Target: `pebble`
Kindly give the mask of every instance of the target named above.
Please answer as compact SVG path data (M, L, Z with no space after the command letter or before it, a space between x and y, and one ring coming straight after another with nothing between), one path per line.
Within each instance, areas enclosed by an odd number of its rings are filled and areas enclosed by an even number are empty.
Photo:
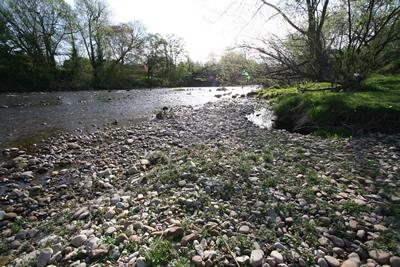
M201 266L203 265L203 261L201 256L197 255L196 255L192 257L192 262L193 262L195 266Z
M238 231L238 232L242 234L249 234L250 232L250 227L246 225L241 225Z
M72 238L71 242L70 242L72 246L76 247L80 247L87 239L87 236L82 234L80 235L78 235L73 238Z
M357 261L353 259L348 259L344 261L341 265L341 267L359 267L360 265L361 264Z
M390 255L390 254L385 251L379 249L377 250L372 250L368 253L370 257L380 264L385 264L389 263Z
M331 256L328 255L324 257L327 262L330 265L328 266L335 267L340 267L340 263L339 260L338 260L335 258Z
M393 267L400 267L400 257L396 256L392 256L390 259L390 266Z
M261 266L263 260L264 254L263 250L259 249L256 249L251 251L250 260L250 265L252 265L254 267Z
M324 258L319 258L317 261L318 265L321 267L329 267L328 263L327 262Z
M50 248L45 248L47 249L43 249L40 253L37 260L37 267L45 267L50 261L51 257L53 253L53 250Z
M270 256L275 260L277 264L282 263L283 263L283 257L281 253L275 250L271 252Z

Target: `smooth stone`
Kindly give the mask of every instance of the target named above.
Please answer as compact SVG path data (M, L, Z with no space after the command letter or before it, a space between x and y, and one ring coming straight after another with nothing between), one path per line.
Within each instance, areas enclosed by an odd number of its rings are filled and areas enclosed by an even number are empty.
M79 247L87 240L87 236L85 235L79 235L75 236L71 241L70 244L75 247Z
M196 255L192 257L192 261L195 265L196 266L202 266L203 262L202 257L198 255Z
M250 258L249 256L245 255L243 256L236 257L236 260L239 264L244 265L245 265L249 262Z
M349 259L345 261L341 264L341 267L359 267L360 265L360 263L353 259Z
M41 251L37 259L37 267L45 267L49 262L53 253L53 250L50 248L46 248Z
M139 267L147 267L147 265L144 257L141 257L137 258L136 262L136 266Z
M250 233L250 227L246 225L242 225L242 227L241 225L238 231L239 233L246 234Z
M369 256L373 259L380 264L385 264L389 263L390 255L390 254L385 251L379 249L377 250L373 250L369 251Z
M262 261L264 256L264 252L261 249L251 250L250 260L250 264L254 267L260 266L262 265Z
M329 265L329 266L334 267L339 267L340 265L339 259L338 261L336 258L335 258L331 256L328 255L324 257L325 259Z
M277 264L282 263L283 263L283 257L281 253L275 250L271 252L270 256L275 260Z
M328 263L327 262L324 258L319 258L317 262L320 267L329 267Z
M396 256L392 256L390 259L390 266L393 267L400 267L400 257Z

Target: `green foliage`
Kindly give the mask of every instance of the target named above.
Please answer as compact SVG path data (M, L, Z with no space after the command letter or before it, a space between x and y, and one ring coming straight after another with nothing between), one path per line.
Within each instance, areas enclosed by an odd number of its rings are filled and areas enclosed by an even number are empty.
M267 150L264 150L262 154L263 161L266 163L271 163L273 161L274 157L274 156L272 152Z
M169 160L167 156L161 151L153 151L149 156L148 160L149 160L151 164L155 165L156 164L164 164L168 163Z
M188 232L192 227L193 225L193 221L188 217L184 217L181 222L181 227L183 228L184 232Z
M373 75L365 83L364 90L352 92L333 92L327 91L319 92L293 93L293 92L282 95L275 100L274 109L278 117L276 123L276 127L304 133L319 133L325 136L346 136L360 134L367 132L374 132L395 133L400 131L400 76L389 76Z
M172 264L173 267L189 267L191 266L190 261L190 260L184 257L179 257L179 258L173 261Z
M15 222L13 222L9 224L9 229L11 229L12 233L15 234L19 232L22 228L22 227L19 223Z
M167 240L155 239L151 244L149 248L146 252L146 263L151 267L162 266L170 261L175 253L175 251L173 247L171 242Z
M125 249L126 249L128 253L133 253L139 251L140 248L140 244L137 242L133 241L129 241L129 242L125 244Z
M357 203L351 200L347 200L349 201L344 201L341 206L343 207L341 208L350 214L355 215L361 214L360 213L369 211L369 208L365 206L357 204Z
M176 183L180 181L181 179L181 173L175 166L171 166L170 168L160 174L159 180L163 183L167 184L172 183Z

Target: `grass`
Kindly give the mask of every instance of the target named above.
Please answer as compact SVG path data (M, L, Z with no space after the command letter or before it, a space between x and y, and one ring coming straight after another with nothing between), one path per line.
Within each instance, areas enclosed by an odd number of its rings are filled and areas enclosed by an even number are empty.
M149 248L146 252L146 257L145 255L147 265L151 267L160 266L164 266L164 264L168 263L173 257L175 253L175 251L171 242L167 240L155 239L151 244Z
M300 85L300 87L310 87L311 91L302 93L298 92L297 87L263 89L259 92L259 96L270 99L274 104L274 109L277 115L276 127L303 133L313 133L328 137L349 136L361 134L368 132L396 133L400 132L400 75L378 75L376 74L367 79L364 83L364 89L360 91L348 92L316 91L311 90L325 87L329 87L329 84L323 83L312 83Z

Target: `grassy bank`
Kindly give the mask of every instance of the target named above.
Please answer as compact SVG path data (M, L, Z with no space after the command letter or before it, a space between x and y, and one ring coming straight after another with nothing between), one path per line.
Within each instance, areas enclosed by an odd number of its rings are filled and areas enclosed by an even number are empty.
M384 75L374 75L365 81L364 86L365 89L361 91L349 92L318 91L318 89L329 87L329 84L323 83L313 83L301 85L302 88L315 89L310 91L303 92L299 92L298 86L283 88L267 88L259 91L259 96L270 100L274 105L274 109L277 115L276 127L303 133L314 133L322 135L356 135L371 132L378 132L391 134L400 132L400 75L382 76Z

